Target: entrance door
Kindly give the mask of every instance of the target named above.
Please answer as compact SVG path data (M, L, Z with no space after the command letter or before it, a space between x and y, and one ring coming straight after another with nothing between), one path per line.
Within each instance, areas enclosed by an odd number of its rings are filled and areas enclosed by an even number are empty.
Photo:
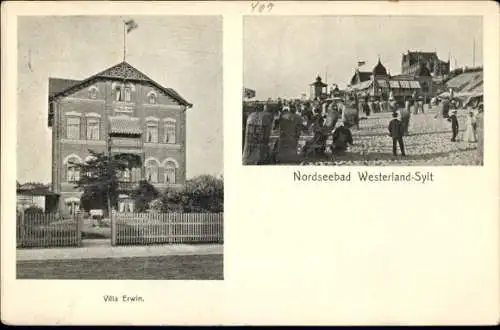
M118 204L118 212L134 212L134 203L132 199L128 197L123 197L125 198L120 198Z

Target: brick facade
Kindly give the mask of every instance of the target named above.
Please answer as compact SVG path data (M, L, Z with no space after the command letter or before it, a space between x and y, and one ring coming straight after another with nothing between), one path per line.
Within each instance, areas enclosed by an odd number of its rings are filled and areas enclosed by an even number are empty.
M142 148L143 160L153 159L161 165L157 168L158 176L158 182L154 184L160 189L172 185L183 185L186 178L186 111L191 105L186 102L172 90L162 88L139 72L141 79L136 80L102 75L97 75L77 83L66 92L56 94L49 90L49 95L56 95L49 98L49 125L52 129L52 179L53 191L61 194L60 209L68 213L68 205L64 202L69 198L79 198L82 193L75 188L75 184L67 182L67 168L64 163L70 156L83 161L89 156L89 149L98 152L108 151L107 145L109 129L109 118L113 116L127 116L139 119L142 135L136 139ZM156 143L151 143L146 140L147 122L157 124L158 138ZM164 164L175 164L175 184L165 184ZM99 133L94 140L87 137L87 123L99 120ZM168 120L172 128L175 124L175 142L166 143L164 136L166 135L165 124ZM124 94L124 86L130 90L130 99L117 101L117 90L120 86ZM74 123L79 119L80 126L78 134L68 136L68 133L76 132L76 128L68 132L68 119ZM120 64L128 70L127 75L136 70L124 62ZM156 99L152 103L150 97ZM142 174L144 179L144 168ZM92 135L97 131L93 130Z

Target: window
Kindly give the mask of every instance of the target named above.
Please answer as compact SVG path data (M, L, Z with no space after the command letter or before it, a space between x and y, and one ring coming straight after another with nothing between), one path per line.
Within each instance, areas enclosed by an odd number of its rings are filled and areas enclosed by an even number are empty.
M150 160L146 162L145 168L146 176L146 180L152 183L157 183L158 181L158 171L159 165L158 167L158 162L154 160Z
M167 119L164 125L165 130L164 143L173 144L177 143L176 142L176 121L172 119Z
M117 173L118 181L123 182L131 182L131 170L127 168L126 169L117 171Z
M156 104L157 98L157 97L154 93L150 93L148 97L149 103L152 104Z
M92 99L96 99L97 97L97 93L98 91L96 87L91 87L89 90L89 98Z
M158 143L158 125L155 123L149 123L147 124L146 135L146 142L149 143Z
M139 182L141 179L141 168L132 168L131 171L131 181L134 182Z
M80 139L80 118L76 117L68 117L67 120L67 128L66 135L68 139L72 139L76 140Z
M174 163L172 162L167 162L165 166L165 172L164 183L167 184L175 184L176 182L176 167Z
M100 136L99 137L99 132L100 120L97 118L88 118L87 121L87 140L99 140Z
M80 206L78 202L72 202L74 201L67 203L68 207L68 210L69 214L73 216L77 214L79 212Z
M118 212L133 212L134 210L134 202L132 198L130 196L126 195L119 195L118 206Z
M122 181L126 182L130 182L131 178L131 173L130 169L127 168L123 170L122 175Z
M70 183L75 183L79 181L80 179L80 172L79 168L77 164L80 161L75 157L74 157L67 160L66 165L67 179L66 181Z
M121 88L122 87L116 87L115 92L115 98L116 96L115 100L118 101L122 101L123 99Z
M130 102L131 100L131 91L130 87L125 87L124 90L124 98L125 102Z

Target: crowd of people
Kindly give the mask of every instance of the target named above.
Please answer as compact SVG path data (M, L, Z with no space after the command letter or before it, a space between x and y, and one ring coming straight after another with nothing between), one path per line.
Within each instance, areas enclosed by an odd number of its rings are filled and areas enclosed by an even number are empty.
M415 95L399 102L391 96L387 100L372 98L359 98L354 95L348 95L344 97L335 97L326 99L309 101L293 100L279 100L275 102L270 101L253 105L253 109L244 111L243 122L243 164L247 165L278 164L295 164L306 158L312 159L324 158L329 147L332 155L344 154L354 143L351 128L359 129L360 114L364 114L364 118L370 117L371 113L386 112L392 112L392 119L388 124L388 134L392 139L393 153L396 157L398 144L402 156L406 156L403 137L409 135L410 117L424 112L425 98ZM430 109L434 106L441 108L435 118L440 117L451 122L451 141L457 141L459 126L457 118L457 105L453 99L447 98L440 99L436 98L428 102ZM467 126L462 138L465 142L477 142L477 126L476 113L471 110L468 114ZM299 140L302 135L313 136L299 150ZM277 138L275 144L271 143L271 136L274 131ZM331 144L327 145L327 140L331 138Z

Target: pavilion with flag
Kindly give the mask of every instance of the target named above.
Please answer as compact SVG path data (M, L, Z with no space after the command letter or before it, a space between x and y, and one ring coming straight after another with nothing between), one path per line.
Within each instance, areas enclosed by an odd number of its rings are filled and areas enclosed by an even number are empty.
M256 91L252 89L243 87L243 94L244 98L250 99L255 97L256 95Z

